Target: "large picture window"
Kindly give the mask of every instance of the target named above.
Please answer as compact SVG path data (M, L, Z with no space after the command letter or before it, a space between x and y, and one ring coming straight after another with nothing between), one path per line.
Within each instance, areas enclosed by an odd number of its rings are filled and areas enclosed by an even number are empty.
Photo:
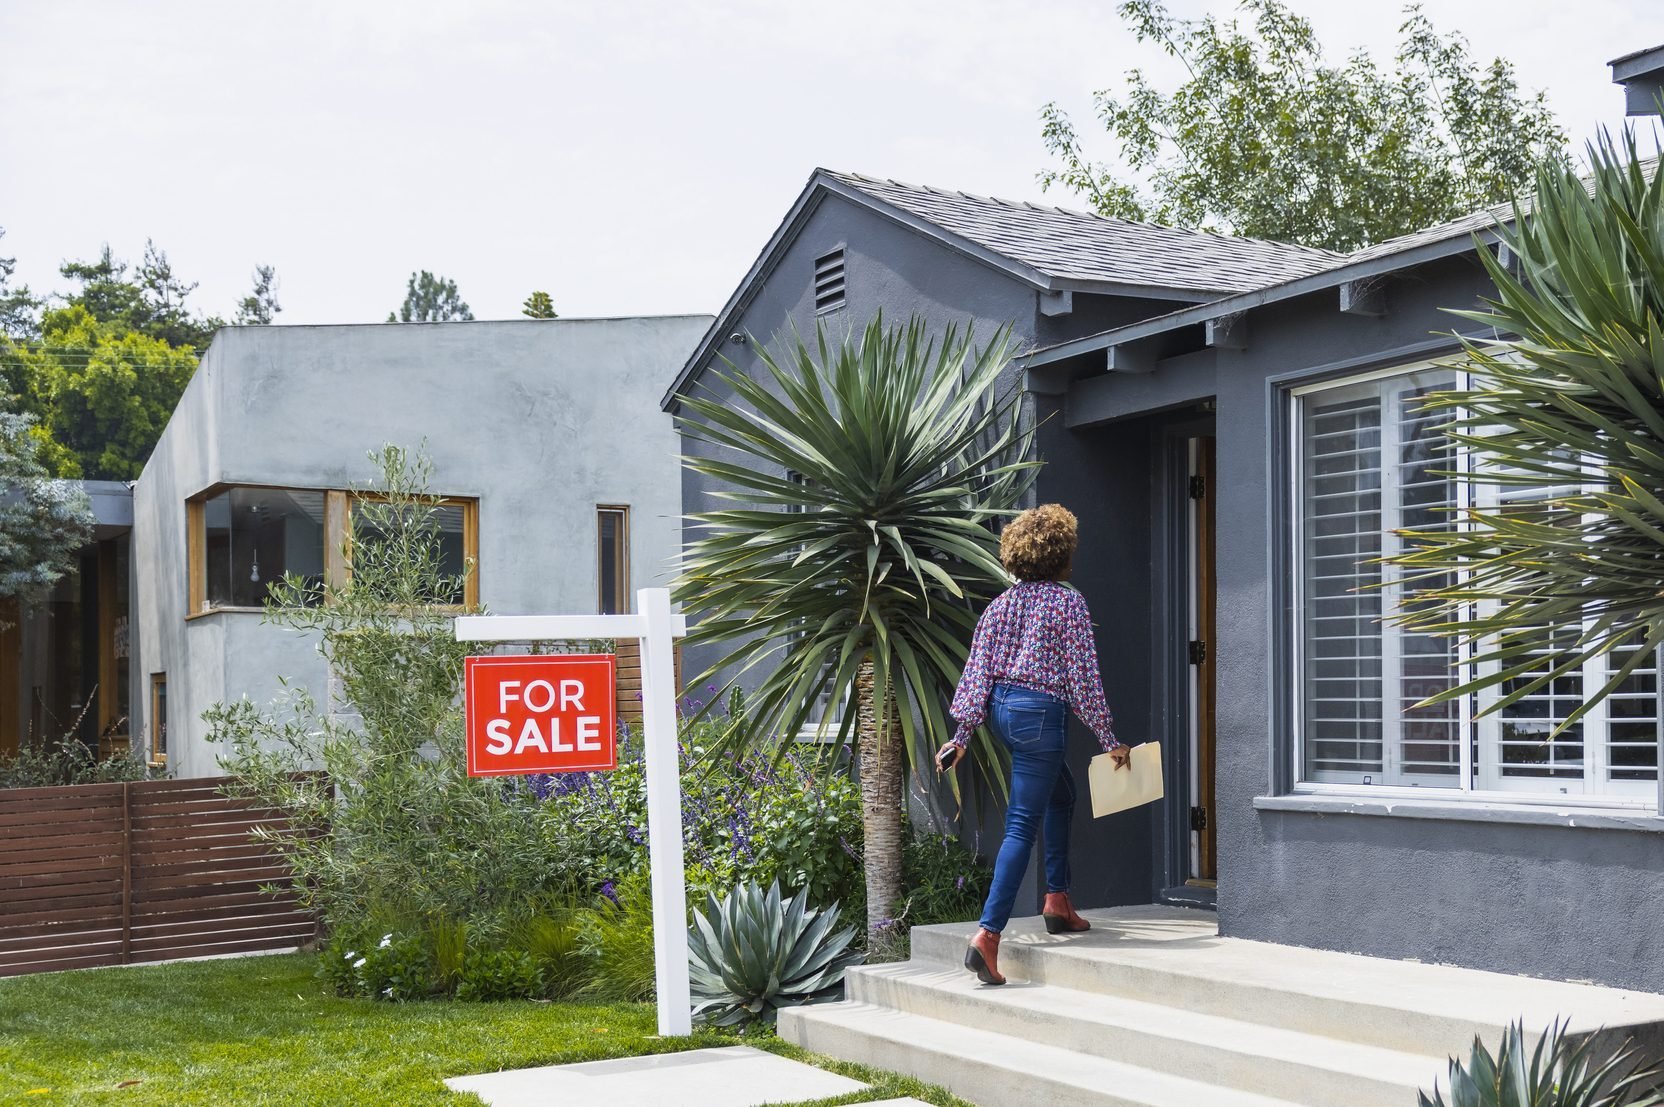
M371 529L383 528L391 521L364 507L373 498L342 491L236 486L194 498L186 503L189 587L188 618L221 610L262 610L272 586L289 574L300 577L314 601L322 597L323 589L343 587L352 577L351 546ZM440 537L440 573L459 582L430 600L437 605L477 605L478 504L472 499L447 499L422 510L431 512Z
M1426 395L1459 383L1451 370L1428 368L1296 390L1294 489L1298 779L1305 785L1389 786L1440 789L1447 793L1518 793L1642 803L1657 796L1656 671L1639 668L1608 702L1551 743L1546 740L1556 724L1607 681L1611 662L1597 661L1494 714L1478 715L1504 691L1418 708L1419 702L1470 677L1472 666L1453 640L1414 633L1392 624L1393 612L1416 601L1399 570L1379 561L1401 551L1416 532L1455 526L1470 496L1527 511L1552 490L1468 483L1447 474L1483 468L1483 461L1453 450L1441 427L1444 416L1421 409ZM1577 628L1544 628L1545 643Z

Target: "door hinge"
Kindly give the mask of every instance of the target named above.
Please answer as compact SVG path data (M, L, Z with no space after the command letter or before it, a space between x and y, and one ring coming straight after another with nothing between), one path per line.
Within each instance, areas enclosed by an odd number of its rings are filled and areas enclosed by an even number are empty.
M1189 476L1188 487L1188 494L1191 499L1199 500L1203 498L1205 493L1205 482L1202 475L1197 474Z
M1206 642L1199 640L1193 640L1188 643L1188 660L1191 665L1202 665L1207 659L1207 651Z
M1192 806L1190 810L1190 826L1193 831L1204 831L1208 827L1207 808L1200 806Z

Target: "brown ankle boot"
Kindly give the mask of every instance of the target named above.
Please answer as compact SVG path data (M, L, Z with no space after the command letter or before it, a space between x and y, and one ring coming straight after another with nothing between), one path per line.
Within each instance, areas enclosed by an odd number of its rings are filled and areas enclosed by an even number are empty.
M1003 985L1006 981L1005 977L998 972L997 960L1000 935L980 927L968 946L964 963L966 968L974 972L981 982L988 985Z
M1089 922L1077 913L1072 906L1067 893L1048 893L1045 897L1043 905L1043 917L1047 932L1053 934L1084 931L1090 928Z

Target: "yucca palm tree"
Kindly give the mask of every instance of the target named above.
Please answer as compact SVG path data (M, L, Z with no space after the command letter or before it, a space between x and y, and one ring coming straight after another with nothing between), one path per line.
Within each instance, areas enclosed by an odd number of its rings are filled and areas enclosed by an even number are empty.
M1548 491L1522 506L1475 507L1447 530L1409 534L1411 549L1392 559L1409 571L1416 602L1399 613L1399 620L1418 630L1453 636L1474 648L1477 677L1432 698L1436 703L1494 686L1507 686L1486 711L1498 711L1598 657L1612 657L1612 679L1561 723L1554 734L1574 725L1638 667L1648 664L1664 639L1664 168L1638 157L1633 133L1620 145L1606 137L1590 148L1591 176L1552 163L1538 171L1530 205L1499 236L1517 261L1517 273L1482 247L1477 252L1498 292L1484 310L1455 312L1503 336L1500 340L1466 340L1457 367L1471 371L1470 386L1434 396L1428 405L1450 414L1449 438L1478 460L1457 478L1476 485L1531 486Z
M1033 481L1035 467L1015 391L997 392L1009 355L1009 328L1003 328L983 347L952 327L934 338L920 319L890 329L879 316L862 333L835 340L819 325L813 348L794 334L772 352L760 348L755 378L731 365L714 375L730 394L686 397L680 423L686 434L717 448L684 464L727 487L714 494L733 505L695 515L673 594L697 620L687 642L719 645L721 657L697 683L724 677L716 703L735 686L751 687L725 749L754 748L793 739L821 703L836 705L817 724L844 744L854 735L859 755L869 929L892 917L901 889L905 768L922 766L950 732L945 706L961 671L980 605L1007 584L991 523L1014 508ZM992 740L978 735L982 765L999 765Z

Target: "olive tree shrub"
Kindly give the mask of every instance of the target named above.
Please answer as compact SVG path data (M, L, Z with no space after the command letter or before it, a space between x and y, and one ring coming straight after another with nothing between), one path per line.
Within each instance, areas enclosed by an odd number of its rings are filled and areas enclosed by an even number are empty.
M322 704L306 689L290 686L268 707L243 700L214 706L205 716L234 790L289 813L293 827L270 835L291 867L300 897L332 928L374 927L382 920L439 919L499 920L550 880L533 814L536 797L495 780L467 777L458 697L468 645L455 640L452 621L462 608L433 600L462 596L465 577L445 572L429 459L389 445L370 455L379 473L354 499L349 582L337 589L291 577L274 586L267 601L266 622L317 636L336 683L336 703Z

